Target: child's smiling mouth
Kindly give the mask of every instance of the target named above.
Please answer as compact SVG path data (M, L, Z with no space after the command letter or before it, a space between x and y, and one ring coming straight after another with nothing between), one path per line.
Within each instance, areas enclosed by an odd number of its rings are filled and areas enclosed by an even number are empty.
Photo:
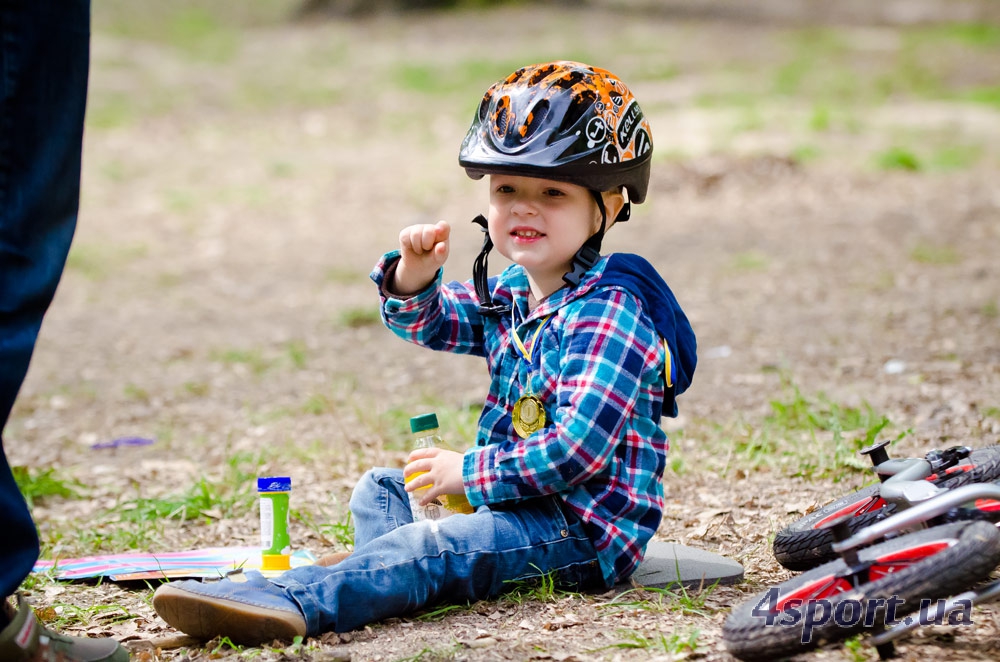
M546 236L544 233L530 228L515 228L510 232L510 236L516 241L534 241Z

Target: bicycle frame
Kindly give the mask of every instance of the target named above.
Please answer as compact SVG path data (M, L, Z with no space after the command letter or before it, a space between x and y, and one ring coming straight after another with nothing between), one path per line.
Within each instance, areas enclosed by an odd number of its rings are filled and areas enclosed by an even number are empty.
M949 491L930 485L936 493L922 502L911 505L901 512L895 514L882 521L867 527L848 538L833 544L833 551L842 554L872 543L890 534L903 532L932 518L942 515L952 509L968 502L980 499L1000 500L1000 486L994 483L969 484ZM901 490L904 494L909 485L901 485Z
M968 502L983 499L1000 500L1000 486L995 483L970 484L951 490L943 490L920 480L915 482L900 482L898 486L902 501L910 507L880 522L871 525L849 537L834 543L832 547L848 563L855 559L858 549L892 534L900 534L922 526L928 521ZM941 618L960 608L964 608L969 604L979 604L1000 599L1000 579L977 590L970 590L937 605L929 615L932 621ZM903 621L869 638L868 643L876 649L883 660L893 655L893 641L920 626L921 621ZM912 504L906 492L911 487L917 487L918 482L936 491L920 503ZM928 492L921 488L921 493Z

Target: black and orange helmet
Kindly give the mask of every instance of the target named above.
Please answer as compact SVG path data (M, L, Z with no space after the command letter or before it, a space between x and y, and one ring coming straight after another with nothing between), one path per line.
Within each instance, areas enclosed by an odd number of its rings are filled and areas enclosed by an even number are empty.
M631 202L643 202L647 192L652 148L650 127L634 96L620 79L607 70L572 61L557 61L523 67L490 87L485 94L461 148L459 162L471 178L478 179L488 174L501 172L565 181L583 186L593 191L605 191L624 186Z

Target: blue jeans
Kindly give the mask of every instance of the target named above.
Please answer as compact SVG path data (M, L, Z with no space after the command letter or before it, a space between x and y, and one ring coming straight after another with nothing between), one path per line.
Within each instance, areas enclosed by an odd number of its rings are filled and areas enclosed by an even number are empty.
M0 452L3 446L2 432L26 373L43 317L59 282L76 224L80 186L81 153L89 64L90 0L1 0L0 5ZM0 597L12 594L31 570L39 552L36 527L14 480L5 453L0 454L0 531Z
M559 583L575 590L605 588L596 553L579 520L561 507L557 496L534 499L503 507L483 506L470 515L454 515L438 521L413 522L400 469L374 469L365 473L354 490L350 504L355 527L355 552L335 567L306 566L286 572L271 582L285 588L304 613L309 636L330 630L345 632L388 617L404 615L442 602L463 602L491 598L513 587L510 583L553 572Z

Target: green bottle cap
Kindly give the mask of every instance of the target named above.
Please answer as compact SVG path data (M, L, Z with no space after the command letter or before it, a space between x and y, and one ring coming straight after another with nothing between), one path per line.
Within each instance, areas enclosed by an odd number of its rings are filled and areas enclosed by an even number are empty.
M440 427L435 413L430 413L417 416L410 419L410 425L412 433L416 433Z

